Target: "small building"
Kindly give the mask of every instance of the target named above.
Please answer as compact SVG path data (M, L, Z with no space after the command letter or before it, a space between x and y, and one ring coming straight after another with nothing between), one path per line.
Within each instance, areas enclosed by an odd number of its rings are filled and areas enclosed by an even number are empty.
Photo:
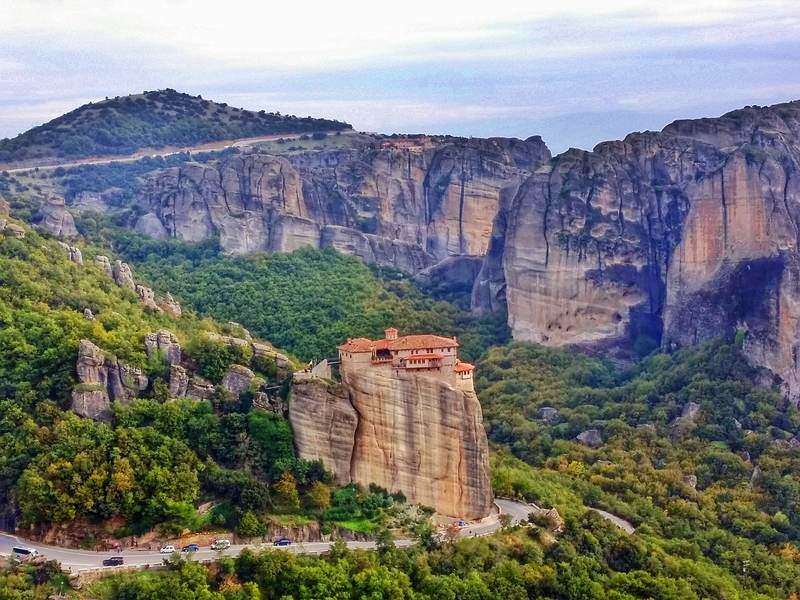
M396 328L387 328L383 339L353 338L338 347L342 372L352 369L381 368L392 369L396 372L407 372L424 373L450 379L461 386L472 387L474 366L458 359L458 339L430 334L419 334L400 336Z

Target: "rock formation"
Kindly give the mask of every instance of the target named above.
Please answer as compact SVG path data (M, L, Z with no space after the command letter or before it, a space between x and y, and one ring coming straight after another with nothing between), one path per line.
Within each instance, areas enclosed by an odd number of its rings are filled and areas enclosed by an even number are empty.
M145 338L145 347L148 358L153 358L157 353L161 354L169 365L180 365L182 358L182 352L181 347L175 335L171 332L167 330L162 330L157 332L148 334Z
M482 255L487 249L493 221L504 196L512 196L523 179L551 155L539 137L524 140L493 138L489 140L419 137L389 139L376 137L372 142L352 149L302 153L286 157L254 152L229 157L209 164L191 163L157 172L149 177L137 201L145 212L135 225L136 230L158 238L168 236L195 242L219 235L221 246L227 253L238 254L259 251L290 251L303 246L331 247L376 263L393 266L413 274L451 255Z
M56 196L50 196L45 201L40 208L35 218L37 227L59 237L76 237L78 234L72 214L67 210L64 199Z
M237 398L244 392L248 390L256 377L254 372L248 368L242 365L234 364L229 367L225 374L221 383L222 387L232 395Z
M800 396L800 256L800 144L800 101L769 107L748 107L717 118L675 122L660 132L634 133L619 141L600 143L591 153L572 149L537 169L496 219L492 246L472 294L476 309L492 309L506 301L514 338L556 345L628 346L648 339L667 348L691 344L739 330L747 332L745 350L754 364L768 368L783 379L786 392L795 402Z
M400 491L413 503L431 506L439 513L455 517L480 518L489 514L492 502L488 462L488 444L482 421L482 412L472 384L472 366L457 360L455 340L436 336L408 336L398 339L396 330L388 329L386 339L375 342L360 338L340 346L342 383L338 383L310 372L294 373L289 412L299 456L308 459L320 459L334 474L340 485L353 481L364 485L376 484L392 492ZM370 356L370 346L380 347L379 354ZM440 353L425 352L429 344Z
M89 340L81 340L76 363L76 371L79 383L72 391L72 409L77 415L98 420L111 420L111 400L126 403L148 387L148 379L140 369L126 365L107 355L98 347Z

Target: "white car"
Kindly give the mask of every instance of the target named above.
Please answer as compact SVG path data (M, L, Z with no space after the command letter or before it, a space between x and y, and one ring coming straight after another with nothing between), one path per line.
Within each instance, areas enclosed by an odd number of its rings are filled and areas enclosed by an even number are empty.
M175 546L171 545L166 545L160 549L160 553L163 554L172 554L176 552Z

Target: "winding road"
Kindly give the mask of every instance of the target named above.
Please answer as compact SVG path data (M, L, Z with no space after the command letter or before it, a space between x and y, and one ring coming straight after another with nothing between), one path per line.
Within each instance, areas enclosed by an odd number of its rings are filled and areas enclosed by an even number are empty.
M10 555L14 546L22 546L35 549L46 558L60 562L62 566L76 572L104 568L101 561L112 556L122 556L124 560L124 567L140 567L161 565L165 555L153 551L137 550L109 551L102 552L56 547L29 541L7 533L0 533L0 555ZM460 527L459 537L478 537L493 534L501 528L500 514L509 514L511 524L517 524L526 519L537 507L506 499L496 499L499 512L479 521ZM260 549L275 548L271 543L233 545L227 550L220 552L204 547L191 555L195 560L204 561L214 560L220 556L237 556L246 548ZM300 554L321 554L330 550L332 542L298 542L280 549ZM376 549L376 541L350 541L347 546L354 549ZM397 547L408 547L415 543L412 539L399 539L394 541ZM104 567L111 570L116 567Z

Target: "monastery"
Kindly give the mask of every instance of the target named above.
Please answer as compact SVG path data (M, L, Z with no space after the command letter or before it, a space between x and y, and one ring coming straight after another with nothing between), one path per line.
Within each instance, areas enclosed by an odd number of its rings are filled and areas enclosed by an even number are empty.
M438 376L461 389L473 390L473 365L459 360L457 339L429 334L398 336L398 330L394 328L387 328L383 339L373 340L366 338L349 339L338 347L342 374L370 369L391 370L395 374L414 372Z

